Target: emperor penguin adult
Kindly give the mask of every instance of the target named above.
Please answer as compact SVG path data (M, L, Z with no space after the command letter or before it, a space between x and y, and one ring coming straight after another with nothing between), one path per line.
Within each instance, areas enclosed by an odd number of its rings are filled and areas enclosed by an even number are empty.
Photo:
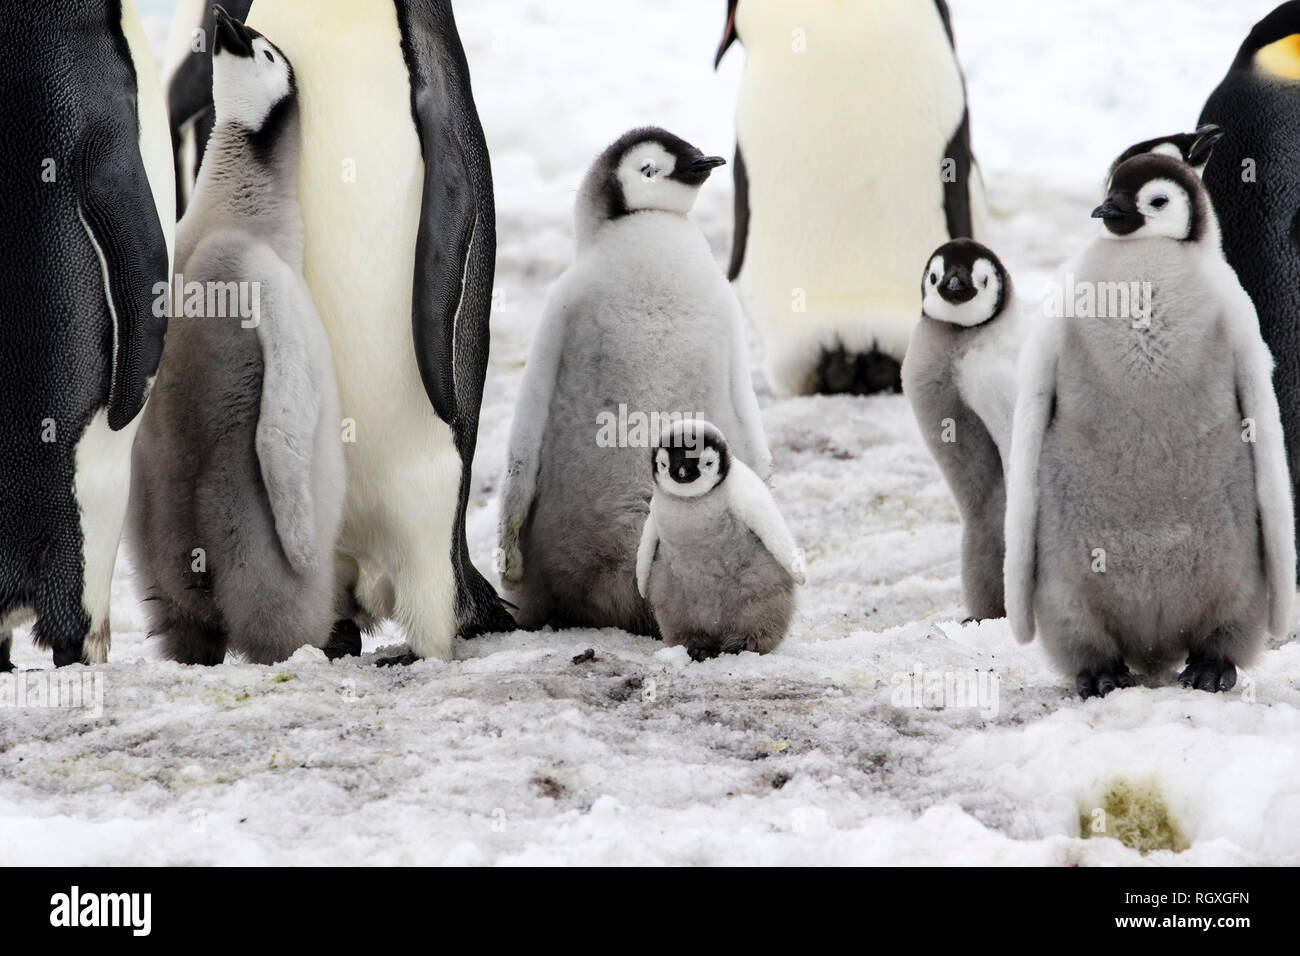
M0 207L0 351L6 367L0 389L0 640L0 669L9 669L13 629L34 620L33 640L52 651L56 665L104 662L109 649L111 582L127 505L132 441L159 359L165 332L174 223L172 166L162 88L133 0L82 0L54 3L23 0L7 4L0 19L0 82L5 133L0 140Z
M213 74L213 47L215 39L215 15L211 0L180 0L174 12L165 50L164 77L175 164L177 216L183 214L193 192L198 174L215 121L212 92ZM242 23L247 15L253 0L226 0L223 6L229 15Z
M451 659L455 637L515 628L497 594L470 561L465 523L489 343L489 318L495 261L495 214L488 152L473 98L468 67L448 0L255 0L247 25L274 38L295 67L304 147L297 192L304 222L304 274L330 339L339 391L348 488L337 561L340 586L349 597L348 617L365 629L386 618L400 623L411 646L402 663L425 657Z
M916 263L949 239L980 236L985 214L982 182L972 154L964 83L945 0L880 0L870 3L728 0L726 28L716 62L738 38L746 54L736 119L735 224L729 273L764 340L770 383L781 393L873 393L900 389L900 366L921 305L914 279Z
M577 245L574 261L551 288L530 352L512 426L501 503L499 542L502 580L522 627L617 627L643 636L657 633L652 609L636 588L636 557L654 486L644 458L668 423L700 417L715 423L728 437L731 451L764 479L771 473L771 459L750 372L743 314L700 229L687 216L710 173L724 162L661 128L631 129L603 151L589 169L574 204Z
M1261 332L1275 359L1274 382L1286 437L1293 493L1300 496L1300 2L1295 0L1281 5L1253 27L1224 78L1205 103L1200 122L1221 124L1225 132L1206 168L1204 180L1222 225L1224 254L1256 306Z
M1063 269L1059 306L1035 324L1020 367L1008 482L1005 583L1008 618L1021 643L1041 633L1050 655L1085 699L1134 684L1129 665L1153 673L1185 657L1182 684L1213 692L1232 688L1240 665L1251 663L1267 631L1285 636L1295 589L1293 505L1268 349L1261 338L1253 304L1222 256L1217 220L1195 170L1171 157L1154 153L1133 157L1115 171L1106 200L1094 212L1106 229Z
M957 239L943 245L932 254L922 275L922 316L913 333L902 371L904 389L923 437L958 504L963 526L961 563L964 595L970 613L976 620L1005 617L1003 583L1005 516L1005 465L1009 461L1016 388L1016 369L1024 331L1009 273L992 250L973 240Z

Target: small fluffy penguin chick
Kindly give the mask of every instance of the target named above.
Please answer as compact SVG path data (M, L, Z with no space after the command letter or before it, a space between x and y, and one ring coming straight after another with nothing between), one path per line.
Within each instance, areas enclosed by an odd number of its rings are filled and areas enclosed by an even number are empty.
M922 278L922 318L914 329L902 370L904 388L923 437L958 504L963 526L962 559L963 592L970 614L978 620L1005 617L1003 579L1006 488L1003 469L1009 460L1016 382L1016 366L1023 334L1013 302L1012 280L996 254L973 239L957 239L943 245L932 254Z
M1108 173L1106 185L1108 189L1115 172L1123 163L1141 154L1150 153L1167 156L1182 161L1202 175L1215 146L1224 135L1224 130L1216 124L1205 124L1193 132L1158 137L1135 144L1124 151L1112 164Z
M639 128L619 137L592 163L575 202L576 247L574 261L552 287L532 342L517 401L502 485L499 527L500 575L520 627L618 627L636 634L655 635L654 614L636 588L635 555L654 487L644 459L667 421L697 418L713 421L728 435L734 455L766 478L772 462L750 369L744 318L738 301L699 227L687 215L720 159L660 128ZM630 423L615 435L613 418Z
M259 664L282 661L304 645L327 646L334 617L333 555L341 520L345 483L337 396L328 341L301 273L303 229L296 194L300 134L293 70L277 47L218 8L213 52L216 123L191 203L179 227L176 266L181 312L171 318L157 382L136 442L130 519L137 566L147 595L153 633L162 635L165 656L184 663L221 663L228 648ZM214 312L215 289L226 297Z
M1294 594L1296 557L1287 462L1269 351L1263 342L1253 304L1223 257L1216 217L1196 171L1173 157L1149 153L1129 159L1114 172L1106 200L1093 213L1106 227L1066 268L1057 285L1085 292L1035 323L1020 365L1007 496L1006 605L1013 632L1024 643L1040 633L1052 658L1085 698L1134 684L1129 665L1154 673L1186 657L1181 683L1211 692L1228 690L1258 651L1266 631L1285 636Z
M805 582L800 554L766 486L750 468L732 456L725 438L715 426L701 420L685 420L669 427L651 453L655 488L637 556L637 586L652 608L666 645L685 645L695 661L745 650L768 653L784 639L795 608L794 586Z

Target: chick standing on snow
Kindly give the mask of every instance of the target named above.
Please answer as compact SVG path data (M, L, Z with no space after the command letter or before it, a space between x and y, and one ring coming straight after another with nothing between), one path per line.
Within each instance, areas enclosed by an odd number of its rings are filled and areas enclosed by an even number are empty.
M922 318L914 330L902 368L903 385L923 436L959 506L963 525L962 574L965 599L971 614L978 619L1005 617L1003 586L1005 503L1004 465L1009 459L1021 326L1013 304L1012 281L999 259L986 247L970 239L958 239L941 246L931 257L922 280L923 301Z
M303 645L326 646L334 619L333 563L345 485L338 402L328 341L301 273L302 223L295 194L300 146L297 95L292 68L276 46L217 7L214 58L215 126L189 209L178 228L177 277L206 289L244 283L257 293L255 316L187 315L173 318L167 334L160 371L135 447L131 515L133 541L154 632L163 635L165 655L184 664L217 664L231 648L255 663L277 663ZM331 656L360 651L359 634L353 633L326 650Z
M1238 664L1250 663L1267 631L1285 635L1293 598L1296 562L1291 495L1279 412L1271 381L1272 360L1261 337L1253 305L1222 256L1217 223L1203 184L1190 166L1166 155L1144 154L1124 162L1113 175L1107 200L1093 212L1107 227L1067 268L1063 284L1095 295L1062 302L1062 314L1037 322L1021 364L1008 483L1006 583L1007 613L1017 639L1026 643L1039 631L1057 665L1074 677L1081 697L1101 696L1134 683L1129 663L1151 671L1187 656L1181 683L1211 692L1232 688Z
M767 653L777 646L786 634L794 609L794 586L806 581L796 546L766 486L751 469L732 455L725 439L716 427L704 421L685 421L667 429L651 457L655 488L637 556L637 586L653 610L663 639L668 646L685 645L694 660L747 650Z
M673 420L697 416L716 422L732 436L737 455L766 477L771 459L751 379L742 310L699 228L686 217L711 172L723 162L662 129L644 128L626 133L599 156L584 180L576 202L577 252L574 262L552 288L528 358L511 432L500 519L500 572L521 626L618 627L637 634L655 634L653 614L635 589L634 557L653 488L643 457L662 429L661 414ZM622 412L654 424L613 442L600 439L599 423Z

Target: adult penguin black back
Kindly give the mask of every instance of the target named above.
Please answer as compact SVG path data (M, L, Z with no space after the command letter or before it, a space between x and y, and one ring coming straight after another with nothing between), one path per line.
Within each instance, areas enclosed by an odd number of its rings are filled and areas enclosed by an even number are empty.
M350 600L348 615L364 628L380 618L401 623L415 657L451 658L455 636L515 627L499 598L470 560L464 527L481 400L488 359L490 303L495 263L495 219L488 152L471 91L469 72L449 0L255 0L247 24L275 39L295 67L304 147L297 186L304 226L304 273L331 342L342 412L348 485L337 566Z
M53 651L55 664L104 661L108 651L111 580L127 502L132 439L160 355L166 323L174 211L170 153L161 86L132 0L23 0L6 4L0 19L0 83L5 134L0 147L0 351L5 369L0 388L0 670L9 668L12 629L35 618L34 639Z
M212 0L181 0L174 15L168 43L166 90L175 167L177 216L181 215L188 204L214 123L212 92L212 44L216 33ZM231 16L242 23L254 0L226 0L222 5Z
M1204 182L1219 216L1225 256L1255 304L1261 332L1275 360L1273 379L1282 417L1293 489L1300 499L1300 0L1294 0L1276 8L1252 29L1219 87L1209 96L1199 123L1217 123L1224 133L1204 171Z
M943 0L876 0L870 3L728 0L726 29L717 60L738 39L746 51L737 111L735 230L729 273L764 340L772 386L785 393L830 392L869 393L900 388L900 363L921 308L914 270L935 248L954 238L978 238L984 216L983 186L971 152L964 80L956 55L948 8Z

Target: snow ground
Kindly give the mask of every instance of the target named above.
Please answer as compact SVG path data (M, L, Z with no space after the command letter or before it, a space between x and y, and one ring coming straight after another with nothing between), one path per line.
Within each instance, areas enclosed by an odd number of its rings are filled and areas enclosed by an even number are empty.
M102 668L103 715L39 708L7 713L0 727L0 864L769 863L1271 864L1300 863L1300 644L1273 646L1230 694L1213 697L1172 686L1140 687L1081 704L1035 646L1016 646L1004 621L961 627L957 512L901 398L776 400L760 395L776 461L776 498L809 558L809 580L791 636L776 654L689 664L683 652L613 630L501 635L457 644L458 661L383 671L372 666L376 648L401 644L395 631L367 642L367 658L330 665L305 652L280 667L185 668L156 660L125 564L118 570L112 663ZM728 152L740 54L710 72L723 4L661 0L651 10L592 0L474 0L457 8L493 157L499 218L499 293L469 528L479 567L489 567L497 512L493 499L523 361L546 288L570 257L572 196L587 163L606 142L630 126L657 121L709 151ZM1251 25L1273 0L1061 0L950 0L970 91L973 130L994 210L993 242L1027 295L1086 238L1100 180L1111 158L1132 141L1189 127ZM1112 839L1080 839L1080 821L1116 778L1158 787L1191 848L1141 857ZM915 672L997 681L983 708L916 706L905 695ZM721 258L729 247L730 176L708 184L695 215ZM14 654L20 667L49 667L21 633ZM571 663L587 647L595 661Z

